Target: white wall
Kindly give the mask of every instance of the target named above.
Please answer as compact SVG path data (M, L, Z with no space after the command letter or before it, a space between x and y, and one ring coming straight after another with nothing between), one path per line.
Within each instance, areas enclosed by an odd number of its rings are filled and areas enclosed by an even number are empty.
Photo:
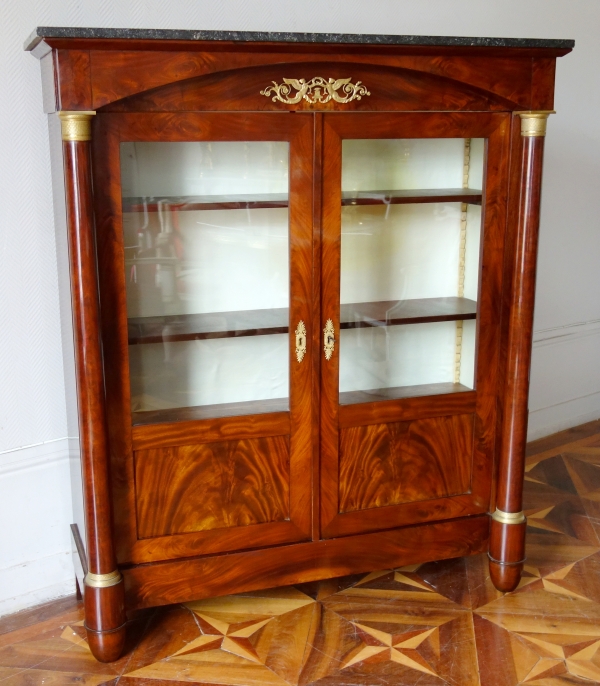
M530 431L533 438L600 416L600 222L597 209L600 181L600 129L596 120L600 105L600 44L596 38L600 20L600 3L596 0L304 0L180 0L170 3L158 0L3 0L0 27L0 381L0 615L73 590L73 573L68 562L70 510L67 437L58 309L57 272L53 230L47 124L42 108L39 63L22 49L22 42L36 25L226 29L575 38L578 44L572 54L558 60L556 110L549 124L532 377Z

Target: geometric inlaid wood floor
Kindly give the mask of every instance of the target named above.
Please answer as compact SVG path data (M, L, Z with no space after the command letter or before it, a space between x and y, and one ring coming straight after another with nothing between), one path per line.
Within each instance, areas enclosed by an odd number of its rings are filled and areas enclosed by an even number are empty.
M374 572L370 574L201 601L139 612L130 619L126 654L118 662L104 666L93 659L85 642L81 606L72 598L0 620L0 681L3 686L84 684L88 686L144 686L202 684L247 686L302 684L371 686L410 685L557 686L561 684L600 684L600 422L593 422L529 445L525 492L525 510L528 517L527 564L518 590L502 596L490 584L485 555Z

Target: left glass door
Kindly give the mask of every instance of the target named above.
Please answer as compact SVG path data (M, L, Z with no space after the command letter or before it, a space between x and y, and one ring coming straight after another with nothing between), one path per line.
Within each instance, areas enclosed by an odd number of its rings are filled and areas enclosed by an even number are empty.
M306 539L310 529L310 509L302 505L310 496L311 451L310 406L310 302L311 296L312 116L306 115L175 114L99 115L95 142L95 187L100 287L110 439L113 451L114 511L121 562L143 562L184 555L203 554Z
M506 162L510 125L504 113L329 113L323 117L326 169L323 182L323 360L321 368L321 534L327 538L487 512L494 455L498 381L503 242L505 229L508 181Z

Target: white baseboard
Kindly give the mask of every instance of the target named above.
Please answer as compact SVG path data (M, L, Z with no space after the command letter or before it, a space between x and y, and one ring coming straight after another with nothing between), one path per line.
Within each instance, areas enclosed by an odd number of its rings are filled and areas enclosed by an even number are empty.
M0 476L20 471L60 462L69 458L70 444L70 439L66 437L37 444L0 451Z
M534 332L530 395L528 440L534 440L600 418L600 319Z
M0 453L0 528L2 532L2 544L0 548L0 617L74 592L74 572L72 560L72 545L69 526L72 521L71 487L69 465L69 443L66 438Z
M533 344L534 348L546 345L558 344L577 340L577 339L589 336L595 336L600 334L600 320L593 320L582 322L535 331L533 337Z
M0 570L0 616L13 613L54 599L75 593L75 579L71 551L67 551L50 556L33 560Z
M575 426L600 419L600 393L583 398L577 398L560 404L534 411L529 411L528 440L532 441Z

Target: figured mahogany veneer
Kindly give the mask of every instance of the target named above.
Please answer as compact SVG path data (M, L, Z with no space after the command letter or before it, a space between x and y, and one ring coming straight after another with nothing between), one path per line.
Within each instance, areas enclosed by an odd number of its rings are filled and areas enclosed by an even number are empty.
M289 440L287 436L279 436L163 448L140 449L134 452L138 527L138 537L143 538L285 520L289 518Z
M73 322L85 517L85 561L92 574L124 573L124 583L85 587L85 619L90 648L99 661L116 660L124 645L125 595L128 610L488 551L492 581L503 591L517 586L523 561L523 525L489 519L495 508L513 515L521 509L542 163L543 137L521 137L519 111L553 109L555 60L570 49L556 45L507 48L460 45L354 44L48 37L32 46L42 65L45 110L94 110L91 139L66 141L58 164L65 178L56 198L66 197L71 282L60 285L73 300L62 319ZM123 213L159 211L159 203L173 212L287 207L289 223L289 308L127 319L125 267L133 261L159 264L123 243ZM395 204L457 202L482 206L478 301L455 297L340 304L341 216L360 204L380 213ZM132 413L128 346L219 338L289 334L289 397ZM122 198L120 143L148 141L283 141L289 143L289 194ZM341 392L339 388L339 347L328 360L323 353L323 328L331 319L338 344L342 329L475 320L476 339L474 388L451 382ZM342 193L342 144L345 139L474 138L485 139L483 188L383 189ZM289 78L359 81L369 93L348 101L300 98L288 104L261 92ZM306 353L299 363L294 332L301 319L306 329Z
M340 456L339 511L343 513L406 503L423 501L466 493L470 486L470 470L473 441L473 415L456 415L452 416L382 424L366 425L342 429L340 433Z

